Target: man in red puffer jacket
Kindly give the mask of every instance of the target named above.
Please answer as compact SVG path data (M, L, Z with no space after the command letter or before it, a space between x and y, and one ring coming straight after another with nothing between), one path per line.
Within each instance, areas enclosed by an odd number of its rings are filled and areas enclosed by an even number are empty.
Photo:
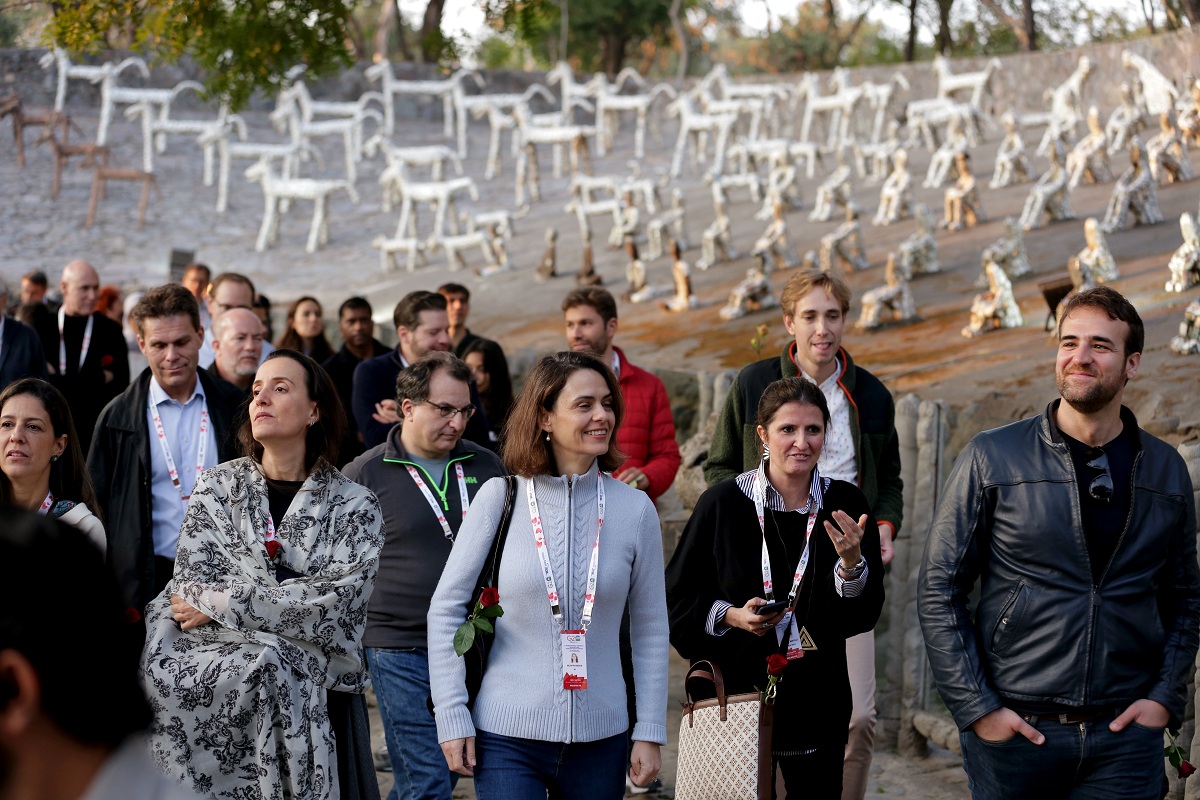
M618 325L616 302L611 294L602 288L590 287L575 290L568 294L562 303L568 344L570 350L591 352L611 366L618 378L626 408L623 421L617 432L617 445L627 457L625 464L615 473L615 477L647 493L654 501L671 486L681 462L680 452L676 442L673 416L664 384L658 377L630 363L624 353L612 344Z

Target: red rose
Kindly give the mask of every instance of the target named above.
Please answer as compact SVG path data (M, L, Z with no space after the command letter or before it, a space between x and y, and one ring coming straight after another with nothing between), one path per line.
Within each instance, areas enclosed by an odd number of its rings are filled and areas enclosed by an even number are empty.
M480 605L485 608L494 606L499 603L499 597L498 590L493 587L486 587L481 593L479 601Z
M112 355L107 354L103 355L100 362L102 367L107 367L112 365L114 360Z
M1178 774L1180 779L1184 779L1190 775L1196 772L1196 768L1186 760L1183 760L1178 767Z
M777 676L781 675L788 665L788 661L786 657L777 653L767 657L767 670L769 675L773 676Z
M278 555L282 549L281 545L277 540L273 540L266 541L265 545L269 559L273 561L277 560Z
M128 624L137 624L142 618L141 614L136 607L128 607L124 612L124 617Z

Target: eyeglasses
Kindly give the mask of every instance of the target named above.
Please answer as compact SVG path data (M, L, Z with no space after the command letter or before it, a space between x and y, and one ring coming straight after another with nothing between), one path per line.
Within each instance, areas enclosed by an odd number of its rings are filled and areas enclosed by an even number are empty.
M472 405L468 405L462 408L457 408L451 405L431 403L427 401L423 401L417 405L423 404L428 405L439 412L440 416L444 418L451 418L457 414L462 414L464 421L468 420L474 415L476 408Z
M1109 463L1107 455L1103 449L1094 446L1086 452L1087 461L1085 466L1100 472L1093 480L1088 489L1089 494L1092 498L1106 503L1110 501L1113 495L1114 487L1109 468Z

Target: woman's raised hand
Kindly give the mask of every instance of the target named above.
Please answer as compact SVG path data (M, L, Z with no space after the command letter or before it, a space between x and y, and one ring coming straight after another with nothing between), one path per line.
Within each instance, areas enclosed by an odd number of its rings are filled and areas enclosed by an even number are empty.
M747 631L757 636L763 636L777 624L783 617L786 611L782 610L772 615L759 615L756 611L758 607L768 603L764 598L750 598L742 608L732 607L725 612L724 620L727 625Z
M175 621L179 623L182 630L189 630L210 623L212 619L191 605L179 595L173 594L171 598L171 610Z
M866 514L861 515L857 523L849 515L842 511L836 509L831 515L837 527L827 521L823 524L841 560L842 566L848 570L857 566L861 558L861 543L868 518Z

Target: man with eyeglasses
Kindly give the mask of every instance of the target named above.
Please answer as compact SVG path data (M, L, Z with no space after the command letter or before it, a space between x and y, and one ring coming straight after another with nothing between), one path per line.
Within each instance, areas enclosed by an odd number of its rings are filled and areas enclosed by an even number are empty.
M424 711L429 692L426 616L431 598L471 500L487 480L505 473L496 454L462 437L475 409L471 402L471 370L449 352L434 351L416 360L398 374L395 391L402 421L391 428L386 442L367 451L344 468L346 476L375 492L383 512L385 536L374 590L369 602L363 642L378 701L395 782L387 800L450 799L456 776L449 771L439 745L433 717Z
M1200 634L1200 585L1193 490L1185 462L1172 447L1140 429L1133 414L1122 405L1124 386L1138 371L1145 334L1135 307L1113 289L1102 286L1078 294L1067 303L1059 322L1056 380L1060 396L1040 415L977 435L960 455L944 489L930 533L919 587L919 612L932 671L942 697L960 729L964 765L974 798L1161 798L1166 793L1162 732L1181 727ZM968 599L977 581L981 590L973 611Z

